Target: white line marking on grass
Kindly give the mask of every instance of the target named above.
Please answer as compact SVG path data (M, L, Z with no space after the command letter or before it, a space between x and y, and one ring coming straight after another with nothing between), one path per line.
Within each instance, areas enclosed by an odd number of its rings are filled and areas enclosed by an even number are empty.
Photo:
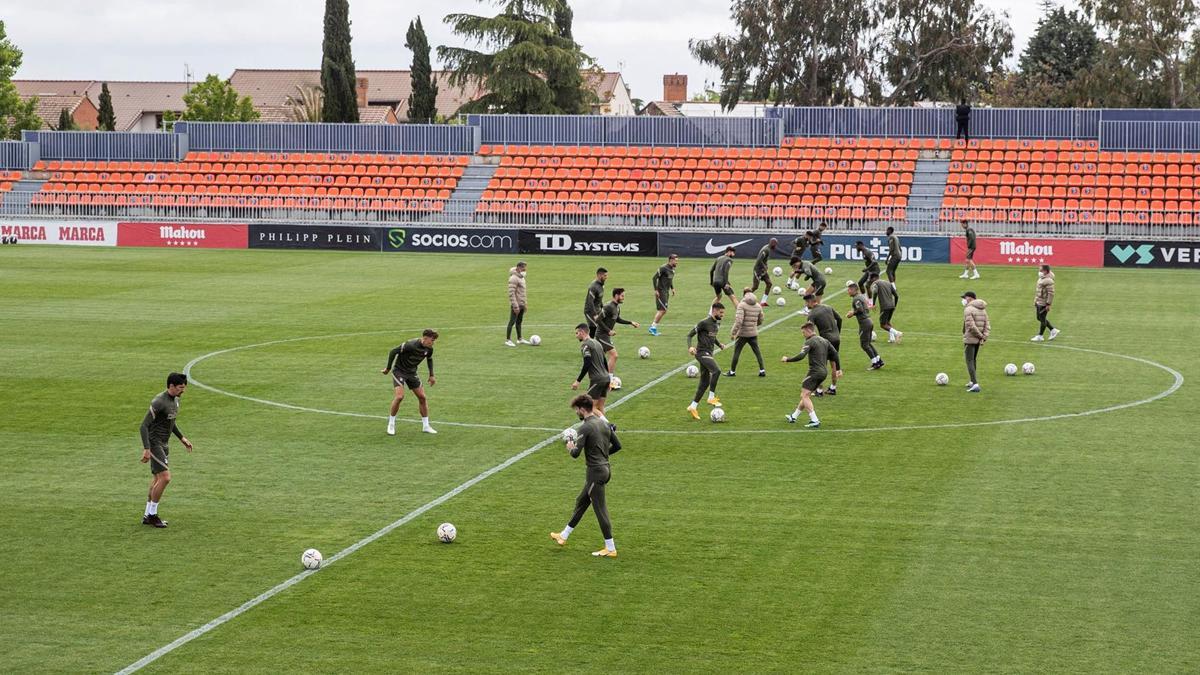
M557 430L554 434L419 507L372 534L347 547L324 561L322 567L332 564L385 536L396 529L467 490L493 475L502 471L561 438ZM116 675L125 675L135 672L193 640L208 633L302 581L320 570L306 570L280 583L236 608L191 631L120 670ZM639 387L608 406L608 410L616 408L686 368L690 361ZM396 331L374 331L366 333L357 333L290 339L226 349L195 359L189 363L187 369L209 356L264 345L333 337L343 337ZM765 331L801 314L797 311L788 314L766 325L760 330ZM273 402L239 396L235 397L270 405L280 405ZM312 412L326 412L315 410L305 410ZM304 410L294 406L283 406Z

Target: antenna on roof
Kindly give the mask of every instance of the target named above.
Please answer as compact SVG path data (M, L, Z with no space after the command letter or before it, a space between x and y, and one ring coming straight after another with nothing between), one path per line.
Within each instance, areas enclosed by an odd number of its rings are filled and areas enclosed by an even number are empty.
M189 94L193 80L193 72L189 64L185 62L184 64L185 72L185 81L186 85L185 89Z

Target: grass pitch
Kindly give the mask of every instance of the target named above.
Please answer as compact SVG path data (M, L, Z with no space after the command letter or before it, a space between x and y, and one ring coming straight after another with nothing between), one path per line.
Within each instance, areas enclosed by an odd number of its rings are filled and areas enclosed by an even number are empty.
M0 530L8 554L0 590L0 661L10 671L116 671L298 573L300 552L314 546L328 557L571 424L569 384L580 367L572 327L580 319L584 290L598 263L612 270L607 288L630 288L623 315L644 325L617 333L623 389L609 404L652 384L611 411L627 449L614 458L609 497L620 559L598 561L587 554L602 544L590 513L563 550L546 537L566 521L584 472L556 441L152 664L150 671L809 671L1193 671L1200 667L1200 497L1194 419L1199 276L1186 272L1059 269L1054 319L1064 333L1055 343L1032 345L1034 270L983 268L983 279L963 283L948 266L902 265L896 325L907 334L902 345L879 345L888 366L873 373L853 338L842 341L846 376L838 398L817 399L822 430L785 425L806 366L777 363L800 348L799 316L785 320L762 335L769 376L760 380L748 349L735 379L721 379L728 423L693 422L684 412L696 382L670 372L689 362L683 334L706 313L708 261L683 259L662 337L645 335L653 307L649 281L658 259L530 258L528 332L543 336L542 347L504 348L506 257L478 256L7 247L0 250L0 463ZM189 387L178 422L197 448L191 455L172 443L173 481L161 505L167 531L139 525L147 481L136 427L167 374L196 359L192 378L235 395L324 412L298 410ZM384 435L390 381L379 373L389 349L428 326L441 330L431 402L437 437L403 422L395 438ZM994 336L981 353L982 395L964 393L958 294L969 288L989 302ZM459 541L442 546L433 533L443 520L456 523ZM1177 392L1144 405L1120 408L1168 392L1176 376L1148 361L1176 370L1187 380ZM1036 376L1004 377L1003 365L1034 361ZM848 263L834 263L831 290L859 272ZM788 293L789 306L767 310L768 322L788 316L800 303ZM400 417L416 419L416 398L408 397ZM749 279L749 261L738 261L734 279ZM932 384L939 370L951 374L950 387ZM829 301L844 314L849 304L843 294Z

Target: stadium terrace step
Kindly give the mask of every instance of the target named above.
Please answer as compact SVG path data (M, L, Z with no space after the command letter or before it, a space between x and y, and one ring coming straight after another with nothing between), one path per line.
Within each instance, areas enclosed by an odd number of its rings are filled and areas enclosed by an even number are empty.
M445 213L459 215L469 220L474 214L478 204L499 166L499 162L476 163L472 157L472 163L466 166L460 179L446 206Z
M912 189L909 199L909 229L916 229L918 225L913 219L928 219L925 214L938 212L942 208L947 181L950 170L950 160L938 158L923 158L917 161Z

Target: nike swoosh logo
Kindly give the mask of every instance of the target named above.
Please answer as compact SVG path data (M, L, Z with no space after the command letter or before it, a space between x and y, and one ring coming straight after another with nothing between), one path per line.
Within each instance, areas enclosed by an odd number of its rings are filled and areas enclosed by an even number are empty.
M705 249L707 254L713 255L724 252L728 246L736 247L754 240L752 238L739 241L728 244L714 245L711 237L706 244Z

